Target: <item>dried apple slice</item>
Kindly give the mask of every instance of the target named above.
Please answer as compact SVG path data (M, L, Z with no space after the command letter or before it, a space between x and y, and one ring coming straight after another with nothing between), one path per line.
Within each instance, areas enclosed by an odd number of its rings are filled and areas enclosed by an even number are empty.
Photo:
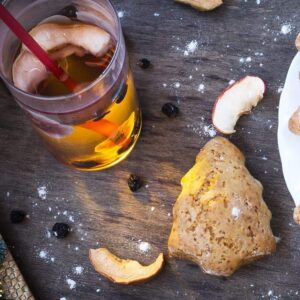
M293 217L296 224L300 225L300 205L299 205L294 208Z
M47 51L64 47L66 45L74 45L78 47L81 47L86 50L90 53L97 57L101 56L107 52L109 48L111 40L110 34L98 27L94 25L81 23L75 24L63 24L47 23L43 23L33 28L29 33L42 48ZM27 47L23 45L21 50L26 50L28 51Z
M289 130L295 134L298 135L300 135L300 106L294 113L290 119L289 122Z
M300 34L299 34L296 39L295 43L296 47L298 50L299 52L300 50Z
M161 252L155 262L147 266L143 266L138 262L134 260L122 259L119 258L113 254L106 248L100 248L95 250L90 248L89 256L91 264L93 265L96 271L108 279L116 283L125 285L142 282L149 280L159 273L162 268L164 261L163 255Z
M63 24L43 23L33 28L29 33L45 51L51 51L50 56L53 59L63 58L74 53L79 56L89 53L93 54L95 56L100 57L107 52L111 45L111 37L109 33L96 26L88 24ZM28 50L26 46L22 45L21 51L14 63L12 69L14 85L20 89L29 92L33 92L41 81L47 78L48 73L44 65Z
M175 0L175 1L180 3L187 4L198 10L203 11L209 11L214 9L218 7L223 4L223 1L221 0Z
M266 89L264 81L258 77L247 76L225 89L222 93L217 99L214 106L213 111L212 120L214 125L219 132L226 134L231 134L235 132L234 128L237 122L241 115L249 113L253 107L255 107L258 103L263 97Z

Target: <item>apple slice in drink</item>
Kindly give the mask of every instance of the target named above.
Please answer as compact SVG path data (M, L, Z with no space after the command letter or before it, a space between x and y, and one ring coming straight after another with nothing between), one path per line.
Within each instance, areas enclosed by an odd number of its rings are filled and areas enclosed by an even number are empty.
M60 124L60 123L36 112L25 110L25 114L29 117L33 124L42 132L47 135L51 137L57 138L61 138L65 137L69 135L73 132L73 128L72 126Z

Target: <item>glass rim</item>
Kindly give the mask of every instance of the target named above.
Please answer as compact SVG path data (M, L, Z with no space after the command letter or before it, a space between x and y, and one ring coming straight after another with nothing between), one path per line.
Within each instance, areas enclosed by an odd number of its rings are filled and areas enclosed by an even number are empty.
M50 96L36 95L22 90L17 87L0 72L0 76L3 81L13 89L24 96L29 97L33 100L57 101L62 100L66 100L67 98L71 98L79 96L84 93L91 89L106 77L117 57L120 51L121 45L122 35L122 31L121 22L119 18L116 10L114 6L110 0L107 1L112 9L114 17L117 21L117 40L116 49L111 60L109 64L101 75L97 79L93 81L85 87L77 92L73 92L62 96ZM10 0L4 0L4 6L10 2Z

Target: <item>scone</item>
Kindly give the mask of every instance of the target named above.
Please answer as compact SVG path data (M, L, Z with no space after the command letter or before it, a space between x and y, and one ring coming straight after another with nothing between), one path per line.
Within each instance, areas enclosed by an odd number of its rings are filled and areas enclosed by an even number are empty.
M271 214L262 197L263 188L260 182L251 176L245 165L245 158L238 148L224 138L218 137L209 141L196 158L196 163L193 167L182 179L182 191L177 200L173 209L173 224L168 243L169 252L170 256L190 260L198 264L205 273L222 276L229 276L241 266L275 251L276 242L270 227Z

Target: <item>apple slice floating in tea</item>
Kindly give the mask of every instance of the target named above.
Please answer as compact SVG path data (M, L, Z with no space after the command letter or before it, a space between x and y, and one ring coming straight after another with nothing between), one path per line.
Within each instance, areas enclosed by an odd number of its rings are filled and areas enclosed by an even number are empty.
M57 60L73 54L81 56L87 53L100 57L108 51L112 43L110 34L98 27L93 25L80 23L64 24L44 23L34 27L29 33L45 51L50 52L50 57ZM21 51L13 65L13 79L15 86L27 92L34 92L40 82L47 78L49 74L44 65L30 52L26 46L22 45Z
M69 135L73 132L73 126L63 125L56 121L39 114L32 111L28 111L24 110L26 114L31 120L34 125L45 134L55 138L61 138L65 137Z

